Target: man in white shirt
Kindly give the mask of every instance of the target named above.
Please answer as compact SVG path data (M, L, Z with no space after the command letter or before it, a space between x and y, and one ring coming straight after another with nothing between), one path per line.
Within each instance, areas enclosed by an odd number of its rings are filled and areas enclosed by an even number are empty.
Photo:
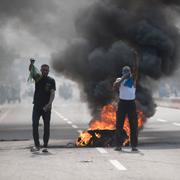
M128 116L128 118L130 126L131 133L130 134L130 139L131 143L132 151L138 151L137 147L138 143L138 127L137 116L135 100L135 96L136 90L134 81L133 77L131 73L131 70L129 66L124 66L122 70L122 76L121 78L117 78L113 85L113 89L116 90L118 87L119 95L119 100L117 113L116 120L116 146L117 146L115 150L119 150L120 151L122 150L123 140L123 128L126 115Z

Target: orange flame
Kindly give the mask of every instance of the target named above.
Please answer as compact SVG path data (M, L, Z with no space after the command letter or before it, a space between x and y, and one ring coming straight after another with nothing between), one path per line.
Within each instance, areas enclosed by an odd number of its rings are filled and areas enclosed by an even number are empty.
M115 129L116 117L116 107L111 104L110 104L108 105L107 105L103 107L100 115L100 119L96 120L96 119L91 120L91 121L89 125L91 127L87 130L113 130Z
M89 128L80 134L77 140L76 141L76 146L78 147L82 147L87 146L91 144L92 135L87 132L90 130L115 130L116 128L116 116L117 106L113 104L108 104L102 108L99 119L93 119L89 124ZM142 111L137 111L138 117L138 128L141 129L145 121L145 117ZM130 137L130 128L128 120L128 118L126 117L124 125L124 129L129 137ZM101 138L100 134L96 134L97 138ZM125 144L129 143L129 139L124 143Z

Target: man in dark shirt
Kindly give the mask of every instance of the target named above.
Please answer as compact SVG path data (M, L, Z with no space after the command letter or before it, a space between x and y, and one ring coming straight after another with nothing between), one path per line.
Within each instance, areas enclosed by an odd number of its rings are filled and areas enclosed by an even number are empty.
M54 79L48 76L49 72L49 67L46 63L41 66L41 74L34 73L33 71L35 67L34 64L34 60L31 59L31 63L30 64L29 69L32 74L32 77L35 81L35 88L33 104L34 104L32 118L33 136L34 140L34 144L35 146L30 150L33 151L39 151L40 149L39 134L38 130L40 117L42 116L42 117L44 124L44 130L43 143L44 141L43 148L42 152L47 152L48 143L50 134L50 123L51 113L52 103L54 99L55 95L56 86L55 81Z

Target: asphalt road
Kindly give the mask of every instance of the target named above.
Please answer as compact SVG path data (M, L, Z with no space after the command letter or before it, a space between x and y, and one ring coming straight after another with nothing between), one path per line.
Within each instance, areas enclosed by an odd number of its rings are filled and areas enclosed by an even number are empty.
M45 154L42 153L32 154L29 150L33 144L31 132L31 117L32 105L28 102L21 104L0 106L0 111L0 180L22 180L27 179L49 180L53 179L69 180L73 179L82 180L86 179L87 180L115 180L119 179L124 180L128 179L139 180L180 180L180 110L164 108L158 107L155 116L148 120L144 128L139 135L139 153L132 153L129 147L124 148L123 152L117 152L112 148L75 148L71 146L81 130L87 129L90 118L86 105L82 103L68 102L69 103L55 102L52 114L50 148L49 153ZM42 130L43 126L41 124L40 129L40 135L42 138Z

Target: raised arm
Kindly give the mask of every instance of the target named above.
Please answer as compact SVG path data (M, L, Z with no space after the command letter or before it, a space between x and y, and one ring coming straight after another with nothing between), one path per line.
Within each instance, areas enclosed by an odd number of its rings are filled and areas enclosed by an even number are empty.
M113 84L113 91L118 91L116 90L120 88L119 87L123 81L129 77L129 74L125 74L127 75L123 75L121 78L117 78L115 82Z
M34 59L30 59L30 63L29 68L30 74L28 80L30 80L34 79L35 82L38 82L40 80L42 76L40 71L34 66L35 60Z
M114 92L117 91L117 90L119 87L122 81L122 78L117 78L115 82L113 84L113 90Z
M29 71L31 72L33 66L35 61L34 59L30 59Z

